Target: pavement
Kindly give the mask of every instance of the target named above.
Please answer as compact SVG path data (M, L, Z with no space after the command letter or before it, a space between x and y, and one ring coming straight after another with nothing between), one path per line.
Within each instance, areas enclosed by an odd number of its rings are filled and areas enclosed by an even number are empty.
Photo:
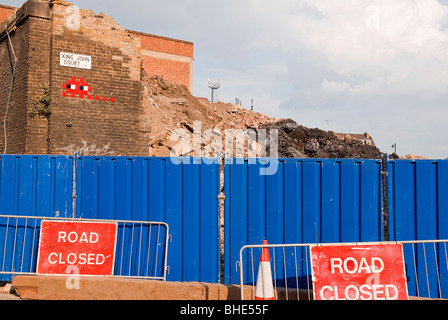
M0 301L9 300L21 300L21 299L15 292L15 290L12 290L12 283L10 282L0 282Z
M15 294L8 294L0 293L0 301L13 300L23 300L20 297Z

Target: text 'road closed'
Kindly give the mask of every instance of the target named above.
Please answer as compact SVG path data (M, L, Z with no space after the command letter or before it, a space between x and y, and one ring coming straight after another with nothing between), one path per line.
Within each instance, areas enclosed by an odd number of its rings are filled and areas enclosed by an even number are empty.
M109 276L113 274L115 247L117 227L117 223L106 223L54 221L42 221L37 272L39 274L61 275L70 273L76 266L75 270L79 270L79 275L98 275Z
M375 245L362 245L350 246L346 245L324 246L311 246L312 268L315 300L408 300L402 245L398 244L377 244Z

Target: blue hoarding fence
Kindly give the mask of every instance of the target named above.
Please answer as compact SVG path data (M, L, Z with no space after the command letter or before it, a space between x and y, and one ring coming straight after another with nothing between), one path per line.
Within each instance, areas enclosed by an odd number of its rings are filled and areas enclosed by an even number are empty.
M388 162L388 175L387 184L389 220L389 236L391 241L419 241L448 239L448 160L393 160ZM439 297L448 298L448 292L442 290L448 287L448 267L446 257L446 243L438 243L433 246L432 244L421 244L417 246L408 246L404 248L405 257L411 267L415 265L415 272L406 272L409 278L408 287L410 295L419 293L423 296ZM427 273L427 270L435 270L438 266L439 274L433 272ZM441 283L443 284L441 291L439 288Z
M448 239L448 160L420 160L416 161L406 160L395 160L388 162L388 181L389 225L389 235L391 240L425 240Z
M9 155L0 157L0 215L72 218L137 221L157 221L167 223L170 229L167 281L197 281L217 283L223 277L225 283L239 284L239 277L235 267L241 246L261 244L265 238L272 244L309 243L433 240L448 239L448 160L383 160L313 159L279 159L274 172L270 162L262 159L225 159L223 164L210 159L192 158L187 161L173 161L169 158L125 157L97 157ZM222 191L225 196L224 211L224 238L220 236L220 209L219 197ZM442 248L438 244L435 262L443 266ZM224 268L220 273L220 241L224 246ZM224 190L220 189L220 173L224 175Z
M68 218L73 216L72 200L73 188L73 157L69 156L22 156L0 156L0 215L19 215L47 217L63 217Z
M224 275L226 283L239 283L239 271L234 267L239 258L239 250L246 245L259 245L266 239L271 244L307 243L366 242L383 241L382 181L381 177L382 165L380 160L288 159L279 159L277 172L272 175L259 175L260 168L267 165L260 161L248 161L225 164L225 192L226 196L225 215L225 258ZM278 256L276 271L282 273L282 257ZM248 266L247 261L243 265Z
M170 233L167 281L198 281L215 283L219 282L219 202L218 204L220 166L219 162L195 158L189 163L163 158L93 157L8 155L0 157L0 215L72 218L110 220L163 222L169 225ZM142 234L140 226L126 226L118 236L133 237ZM128 275L130 268L139 265L138 255L133 255L131 259L122 259L122 268ZM12 251L3 251L4 261L15 261ZM17 231L19 238L28 227L18 225ZM0 228L0 232L6 232L6 219ZM161 239L165 236L164 231L159 229ZM152 238L158 233L153 230ZM8 234L13 231L9 226Z
M76 174L77 197L76 210L78 218L89 219L156 221L168 223L170 230L170 236L168 262L169 270L167 281L198 281L215 283L219 282L219 205L218 201L219 187L219 163L198 158L192 158L190 163L176 162L169 158L135 158L119 157L115 158L89 157L78 157Z
M237 283L239 274L235 266L240 248L246 245L260 245L265 238L272 244L391 241L413 241L404 247L409 292L410 296L433 297L447 297L447 280L446 243L422 243L422 241L435 241L448 239L448 160L387 160L288 159L279 161L277 174L266 176L258 174L261 163L247 161L225 165L225 192L226 198L225 219L225 263L224 274L226 283ZM283 282L284 264L290 262L281 251L272 265L276 272L275 278ZM302 288L307 284L306 252L301 251L293 254L299 258L297 262L303 272L299 277ZM251 269L243 270L247 284L251 284ZM250 266L247 262L254 257L245 256L243 265Z

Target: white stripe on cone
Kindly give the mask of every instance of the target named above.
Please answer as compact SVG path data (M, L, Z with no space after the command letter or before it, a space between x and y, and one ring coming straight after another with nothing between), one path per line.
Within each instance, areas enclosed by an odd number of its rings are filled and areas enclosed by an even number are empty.
M268 248L262 248L262 252L260 258L259 268L258 271L257 282L255 292L255 300L275 300L273 285L271 269L269 254ZM263 246L268 244L266 240L263 240Z

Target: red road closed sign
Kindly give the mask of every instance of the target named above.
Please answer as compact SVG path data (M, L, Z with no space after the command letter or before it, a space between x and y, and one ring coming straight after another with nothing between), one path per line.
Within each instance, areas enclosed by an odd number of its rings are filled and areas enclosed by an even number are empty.
M376 244L374 245L357 245L311 246L312 270L312 276L314 287L314 300L408 300L407 287L405 274L402 244Z
M37 274L56 275L64 275L71 274L105 276L110 276L113 274L117 227L116 223L79 222L67 221L42 221L41 227L37 269Z

